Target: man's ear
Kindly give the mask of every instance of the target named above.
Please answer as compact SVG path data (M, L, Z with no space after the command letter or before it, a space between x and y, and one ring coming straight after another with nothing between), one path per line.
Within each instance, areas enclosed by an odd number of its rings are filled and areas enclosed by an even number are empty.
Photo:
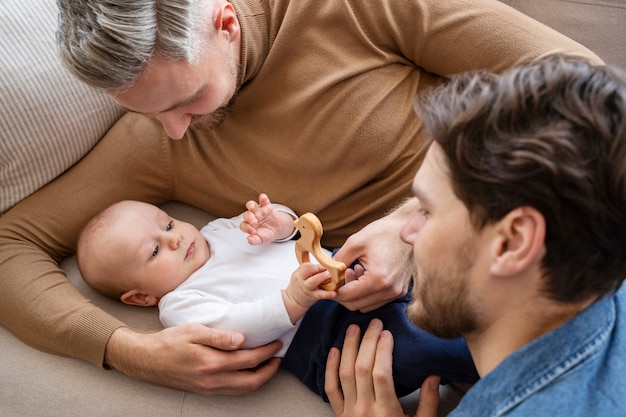
M497 240L494 250L494 261L491 266L490 273L499 276L508 276L517 274L542 258L545 254L545 248L544 244L546 228L544 216L537 210L529 206L523 206L513 210L496 224Z
M121 301L126 304L145 307L153 306L157 304L158 300L155 296L144 293L138 290L134 289L135 290L130 290L124 293L120 298Z
M231 41L240 36L240 27L234 7L228 2L222 3L216 13L213 21L214 27L217 32L224 31L228 34L228 36Z

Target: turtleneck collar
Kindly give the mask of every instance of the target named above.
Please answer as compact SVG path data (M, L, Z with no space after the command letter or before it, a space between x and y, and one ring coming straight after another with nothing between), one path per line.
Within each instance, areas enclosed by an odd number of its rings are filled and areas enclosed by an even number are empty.
M242 84L246 83L256 75L262 66L268 54L270 45L269 26L270 15L269 6L266 0L229 0L234 7L241 27L241 46Z

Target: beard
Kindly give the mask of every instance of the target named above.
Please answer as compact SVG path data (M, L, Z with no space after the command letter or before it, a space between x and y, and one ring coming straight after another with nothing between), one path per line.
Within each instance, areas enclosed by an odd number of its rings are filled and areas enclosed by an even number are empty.
M414 283L412 294L413 300L407 309L407 317L417 326L440 338L457 338L476 331L478 327L476 312L467 287L468 279L468 274L472 266L472 261L474 254L469 242L465 242L453 264L443 266L435 265L424 265L421 269L421 276L418 276L415 259L412 259Z
M211 130L220 126L227 118L234 107L238 97L243 77L243 67L237 62L233 62L229 70L230 78L235 82L235 90L232 96L227 103L219 107L211 113L207 115L194 115L189 125L203 130ZM221 57L228 62L228 57L225 55Z
M227 118L231 112L237 100L239 89L237 89L229 101L208 115L199 115L193 116L191 121L190 126L204 130L211 130L220 126Z

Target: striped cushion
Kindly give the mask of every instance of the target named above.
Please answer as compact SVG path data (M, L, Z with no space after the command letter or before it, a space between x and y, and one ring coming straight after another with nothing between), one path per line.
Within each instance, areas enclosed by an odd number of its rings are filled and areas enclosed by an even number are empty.
M111 98L82 84L71 76L62 66L56 52L54 36L57 18L56 0L1 0L0 5L0 214L59 175L89 151L122 113L120 109Z

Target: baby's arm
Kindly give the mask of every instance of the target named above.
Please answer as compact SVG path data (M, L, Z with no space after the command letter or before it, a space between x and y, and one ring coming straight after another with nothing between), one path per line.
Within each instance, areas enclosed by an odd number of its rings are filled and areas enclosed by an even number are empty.
M323 266L306 262L300 265L296 271L292 274L290 282L287 288L282 291L282 296L287 312L292 323L295 324L306 312L309 308L315 304L318 300L335 298L337 294L335 291L326 291L319 286L330 280L330 274Z
M293 212L278 209L269 199L267 195L263 193L259 195L259 202L249 201L246 205L247 210L243 215L244 221L240 224L240 228L243 232L248 234L247 240L250 245L261 245L269 242L285 240L293 236L295 231L294 220L297 218Z

